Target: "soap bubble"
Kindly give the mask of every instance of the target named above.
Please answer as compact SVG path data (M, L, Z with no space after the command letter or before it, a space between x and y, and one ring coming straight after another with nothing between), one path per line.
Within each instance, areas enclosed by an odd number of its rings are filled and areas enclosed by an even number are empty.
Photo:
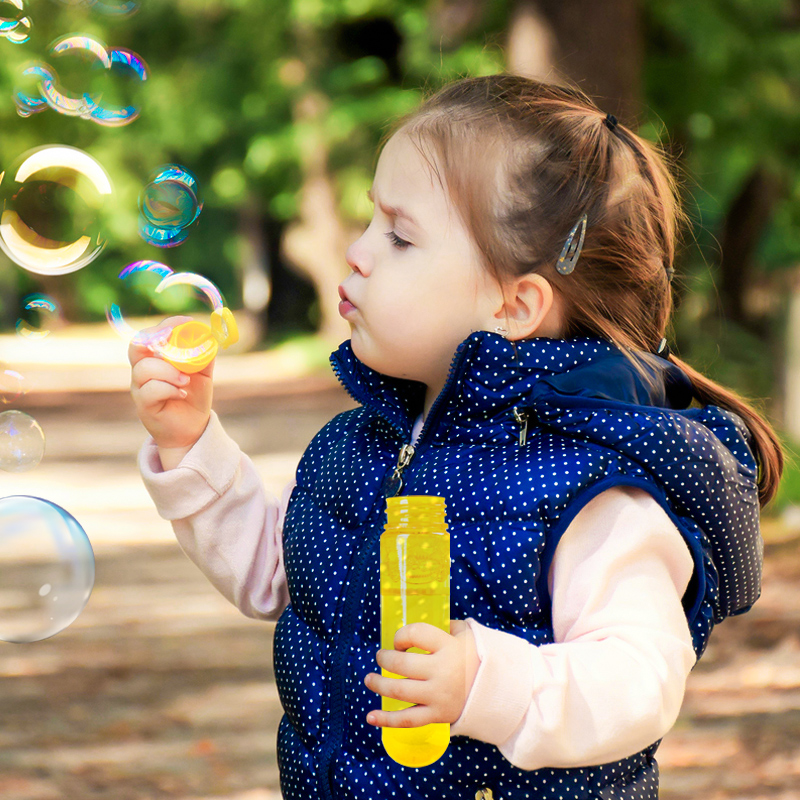
M43 294L35 293L24 297L22 301L24 311L32 312L16 321L16 330L19 335L32 339L42 339L49 335L50 331L49 326L51 322L59 317L60 310L58 304L51 298Z
M140 111L136 105L113 105L104 95L119 93L128 78L134 78L138 83L148 79L148 67L139 55L125 48L110 49L96 38L80 34L71 34L55 41L49 50L55 57L72 56L65 64L72 72L83 64L87 69L72 80L83 84L84 91L76 94L69 93L55 68L47 63L35 61L23 65L14 97L19 115L25 117L49 107L63 115L88 119L106 127L117 127L129 124L138 118ZM92 75L99 67L107 77L99 85ZM123 83L109 79L124 76Z
M0 469L10 472L21 472L33 469L41 462L45 449L45 438L43 430L33 417L23 412L16 410L11 410L0 413Z
M105 246L100 230L100 211L112 192L110 178L100 164L90 155L79 149L62 145L48 145L27 152L0 176L0 248L16 263L30 272L45 275L59 275L73 272L87 265L97 257Z
M24 16L24 5L23 0L4 0L0 4L0 35L5 35L15 29L19 24L20 19Z
M44 77L40 85L40 91L49 106L63 115L90 118L99 106L88 91L78 95L73 95L66 92L52 67L50 71L52 78ZM50 49L51 54L60 57L67 55L76 56L84 60L88 60L106 69L111 69L111 58L104 44L93 38L85 35L74 34L65 36L53 43Z
M216 347L216 341L212 335L199 337L193 346L178 347L168 342L172 329L165 328L147 333L135 330L124 318L118 305L113 304L106 309L107 319L116 332L127 341L152 348L156 352L174 361L185 362L195 359ZM120 272L119 277L125 279L137 274L156 275L160 280L153 290L154 295L159 295L169 289L178 286L190 287L196 296L211 306L213 310L222 313L224 306L224 298L213 282L201 275L194 273L174 272L166 265L152 261L140 261L127 266ZM220 318L219 323L220 334L226 338L229 332L224 319Z
M0 498L0 640L11 643L25 643L41 641L64 630L77 618L87 603L94 585L95 565L93 550L85 531L73 516L56 504L36 497L9 496Z
M27 42L30 38L31 20L24 13L24 0L1 0L0 5L0 35L9 41L19 44Z
M182 285L193 287L198 295L204 297L211 305L214 310L218 311L222 311L224 304L222 296L219 290L210 280L199 274L182 272L178 273L173 272L171 275L164 277L157 287L155 291L159 293L173 286Z
M0 362L0 403L7 405L14 403L24 395L27 391L26 382L23 375Z
M14 100L19 116L27 117L47 109L48 105L41 93L41 84L46 80L52 82L57 80L54 70L48 65L43 62L33 61L23 65L14 92Z
M173 274L173 270L166 265L156 261L148 260L144 260L130 263L119 273L118 277L123 280L131 278L132 285L142 285L146 282L135 279L145 276L153 276L153 291L161 280L169 275ZM106 317L113 329L123 338L131 342L138 332L124 320L121 310L117 304L112 304L106 308ZM136 343L144 343L138 339Z
M139 108L133 105L121 106L114 106L106 102L101 103L102 96L99 96L90 115L93 121L107 127L116 127L129 124L139 117ZM140 81L146 81L148 77L147 65L142 58L132 51L122 48L118 48L109 51L110 61L109 74L133 75Z
M198 217L204 205L198 194L198 181L189 170L179 165L171 164L162 166L152 175L148 184L139 196L139 233L148 243L161 247L170 247L178 245L188 237L188 229Z

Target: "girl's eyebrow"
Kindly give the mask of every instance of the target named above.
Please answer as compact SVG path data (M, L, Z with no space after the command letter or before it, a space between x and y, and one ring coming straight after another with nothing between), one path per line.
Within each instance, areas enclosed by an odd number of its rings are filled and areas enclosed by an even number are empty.
M389 216L402 217L418 228L420 228L420 226L412 215L400 207L385 205L387 204L380 203L379 205L382 211ZM371 188L367 190L367 196L370 201L374 203L374 198L373 191Z

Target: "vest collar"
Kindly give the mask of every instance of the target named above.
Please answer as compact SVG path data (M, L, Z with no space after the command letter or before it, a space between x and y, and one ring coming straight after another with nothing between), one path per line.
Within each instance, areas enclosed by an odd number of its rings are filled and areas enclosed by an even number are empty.
M692 397L690 380L679 367L655 355L638 353L639 361L653 381L648 385L626 358L613 344L597 337L578 337L564 340L540 337L513 343L492 332L478 330L466 338L456 350L447 383L431 409L431 415L457 417L460 428L469 423L488 424L493 418L506 417L512 407L528 407L567 396L574 402L584 398L589 406L599 401L678 409L689 407ZM357 402L373 407L405 436L409 435L415 418L422 410L425 388L421 383L386 376L368 367L355 356L348 339L330 356L333 369L346 389Z

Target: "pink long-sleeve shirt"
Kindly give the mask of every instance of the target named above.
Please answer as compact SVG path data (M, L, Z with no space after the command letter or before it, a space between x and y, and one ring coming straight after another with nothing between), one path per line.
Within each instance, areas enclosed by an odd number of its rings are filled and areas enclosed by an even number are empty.
M629 756L662 737L673 725L681 707L686 679L696 660L681 600L693 572L693 561L683 538L664 510L646 491L636 487L613 487L592 498L576 515L558 543L549 574L555 644L539 646L467 618L481 660L460 718L451 725L451 735L464 735L496 745L509 762L522 769L597 765ZM139 454L140 473L161 517L171 522L180 546L224 596L249 617L276 621L290 600L283 562L282 529L293 481L278 498L268 496L252 461L226 433L214 411L206 430L192 448L162 452L149 437Z

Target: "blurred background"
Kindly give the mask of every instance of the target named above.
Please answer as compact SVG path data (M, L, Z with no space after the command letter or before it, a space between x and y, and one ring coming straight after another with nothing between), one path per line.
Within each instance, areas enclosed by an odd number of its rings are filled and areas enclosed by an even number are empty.
M94 591L82 615L58 636L27 644L0 643L0 796L7 800L163 798L269 800L279 797L274 744L280 712L271 666L272 624L245 619L215 592L175 544L169 524L157 516L138 478L135 459L145 435L130 403L126 344L105 320L111 303L139 325L203 308L190 292L155 293L117 277L125 265L147 258L206 276L218 286L243 331L239 344L219 355L214 404L228 430L255 462L269 491L279 493L312 435L334 414L352 405L326 366L329 352L349 334L338 314L336 287L348 272L343 253L369 219L368 189L382 132L428 92L457 77L508 71L548 80L576 81L606 112L671 152L680 164L683 201L692 220L676 262L675 312L669 346L694 367L752 400L783 438L788 459L779 495L765 511L765 593L752 612L721 625L691 679L682 716L661 747L662 795L666 799L800 798L800 462L800 157L800 1L788 0L266 0L0 0L0 20L27 15L31 24L26 42L0 37L0 172L33 147L61 143L85 150L105 168L115 189L98 213L105 248L91 264L65 275L35 274L0 254L0 365L24 378L26 392L9 406L34 416L47 437L46 456L34 470L0 473L0 496L23 494L49 499L76 515L93 545L97 570ZM104 88L116 105L134 104L140 115L128 125L111 127L48 110L20 117L14 100L30 62L56 62L63 85L79 96L98 79L90 59L52 55L51 44L67 34L80 34L138 54L148 66L147 80L120 79ZM155 169L172 162L194 173L205 206L184 243L166 250L138 235L138 198ZM21 336L16 329L33 292L51 298L60 311L46 319L47 337Z

